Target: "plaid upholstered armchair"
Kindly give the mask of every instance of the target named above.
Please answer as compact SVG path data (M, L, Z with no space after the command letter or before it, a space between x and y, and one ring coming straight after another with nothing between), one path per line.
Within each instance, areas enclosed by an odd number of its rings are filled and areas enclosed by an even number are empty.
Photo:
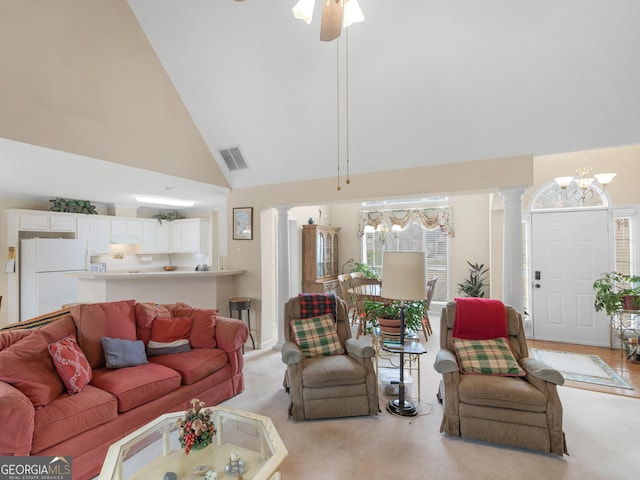
M285 305L284 337L285 341L281 352L282 360L287 366L284 385L290 395L289 414L296 420L314 419L369 415L377 415L379 411L377 380L373 365L374 350L370 343L351 338L351 331L345 302L331 294L302 294L289 300Z
M545 451L560 456L567 453L563 428L563 411L556 387L563 384L564 379L560 373L540 361L529 357L521 315L511 307L502 307L504 333L495 333L483 338L490 340L466 340L481 336L466 335L461 339L451 340L463 335L457 335L456 324L461 322L461 303L449 302L442 311L440 333L440 350L436 356L435 369L443 375L439 395L443 403L443 418L440 431L452 436L461 436L489 442ZM481 312L471 311L471 323L487 325ZM482 332L482 328L478 327L475 333Z

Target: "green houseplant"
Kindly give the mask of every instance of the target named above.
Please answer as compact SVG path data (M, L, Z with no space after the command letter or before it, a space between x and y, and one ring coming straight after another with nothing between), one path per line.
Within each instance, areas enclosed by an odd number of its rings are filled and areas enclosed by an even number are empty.
M57 197L48 201L51 202L50 211L74 213L89 214L96 214L98 213L95 206L90 201L61 198L62 197Z
M373 327L380 327L379 319L400 320L400 301L394 301L378 302L369 300L364 300L364 313L370 320ZM421 322L424 314L425 302L421 300L419 301L405 301L405 326L412 331L418 331L421 327Z
M594 305L596 311L605 311L607 315L614 315L625 309L636 309L640 308L640 276L636 276L628 275L613 271L603 274L592 284L595 292Z
M463 282L458 284L458 292L463 294L468 297L477 297L481 298L485 296L484 287L487 285L483 282L486 280L486 275L490 268L484 268L484 264L472 263L468 261L469 269L469 277Z
M356 262L352 268L351 273L355 272L359 272L363 273L365 278L377 278L378 276L372 267L364 263Z

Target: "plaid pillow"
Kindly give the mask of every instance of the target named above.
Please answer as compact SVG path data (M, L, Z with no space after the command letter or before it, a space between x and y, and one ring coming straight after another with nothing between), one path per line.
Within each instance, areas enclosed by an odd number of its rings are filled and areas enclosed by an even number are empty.
M527 374L519 365L513 356L506 338L499 338L483 340L471 340L456 338L452 338L453 345L459 364L461 373L466 374L484 374L504 376L523 376Z
M344 351L340 343L331 313L316 317L291 320L290 324L294 341L299 347L303 356L308 357L315 357L342 354Z

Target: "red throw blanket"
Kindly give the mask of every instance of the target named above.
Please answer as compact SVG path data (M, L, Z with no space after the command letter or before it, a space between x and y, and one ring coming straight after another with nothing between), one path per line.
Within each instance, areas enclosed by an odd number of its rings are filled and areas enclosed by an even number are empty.
M452 336L457 338L479 340L489 339L503 337L508 337L507 320L506 308L501 301L481 298L456 298L456 318L454 323Z
M328 294L302 293L299 294L300 302L301 318L308 318L317 317L330 312L333 316L334 321L337 321L336 302L335 294Z

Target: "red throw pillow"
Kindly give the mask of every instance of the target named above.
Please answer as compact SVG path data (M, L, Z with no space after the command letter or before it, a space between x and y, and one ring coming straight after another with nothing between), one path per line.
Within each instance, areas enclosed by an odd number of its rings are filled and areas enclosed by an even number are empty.
M186 308L176 308L175 317L183 317L190 316L193 320L193 325L190 337L190 345L194 348L215 348L217 345L215 337L215 329L217 313L217 309L209 309L188 307Z
M137 339L142 340L146 346L151 336L153 321L159 317L169 317L173 316L169 310L169 309L164 306L151 303L136 303L135 308L136 327L137 333Z
M72 394L76 394L80 392L84 386L90 382L92 378L92 370L84 353L80 348L77 343L75 335L69 335L61 340L48 345L48 349L56 369L65 386L68 393Z
M147 345L147 355L150 356L185 352L190 350L189 338L193 324L193 319L186 317L175 317L173 318L156 318L153 323L151 337Z

